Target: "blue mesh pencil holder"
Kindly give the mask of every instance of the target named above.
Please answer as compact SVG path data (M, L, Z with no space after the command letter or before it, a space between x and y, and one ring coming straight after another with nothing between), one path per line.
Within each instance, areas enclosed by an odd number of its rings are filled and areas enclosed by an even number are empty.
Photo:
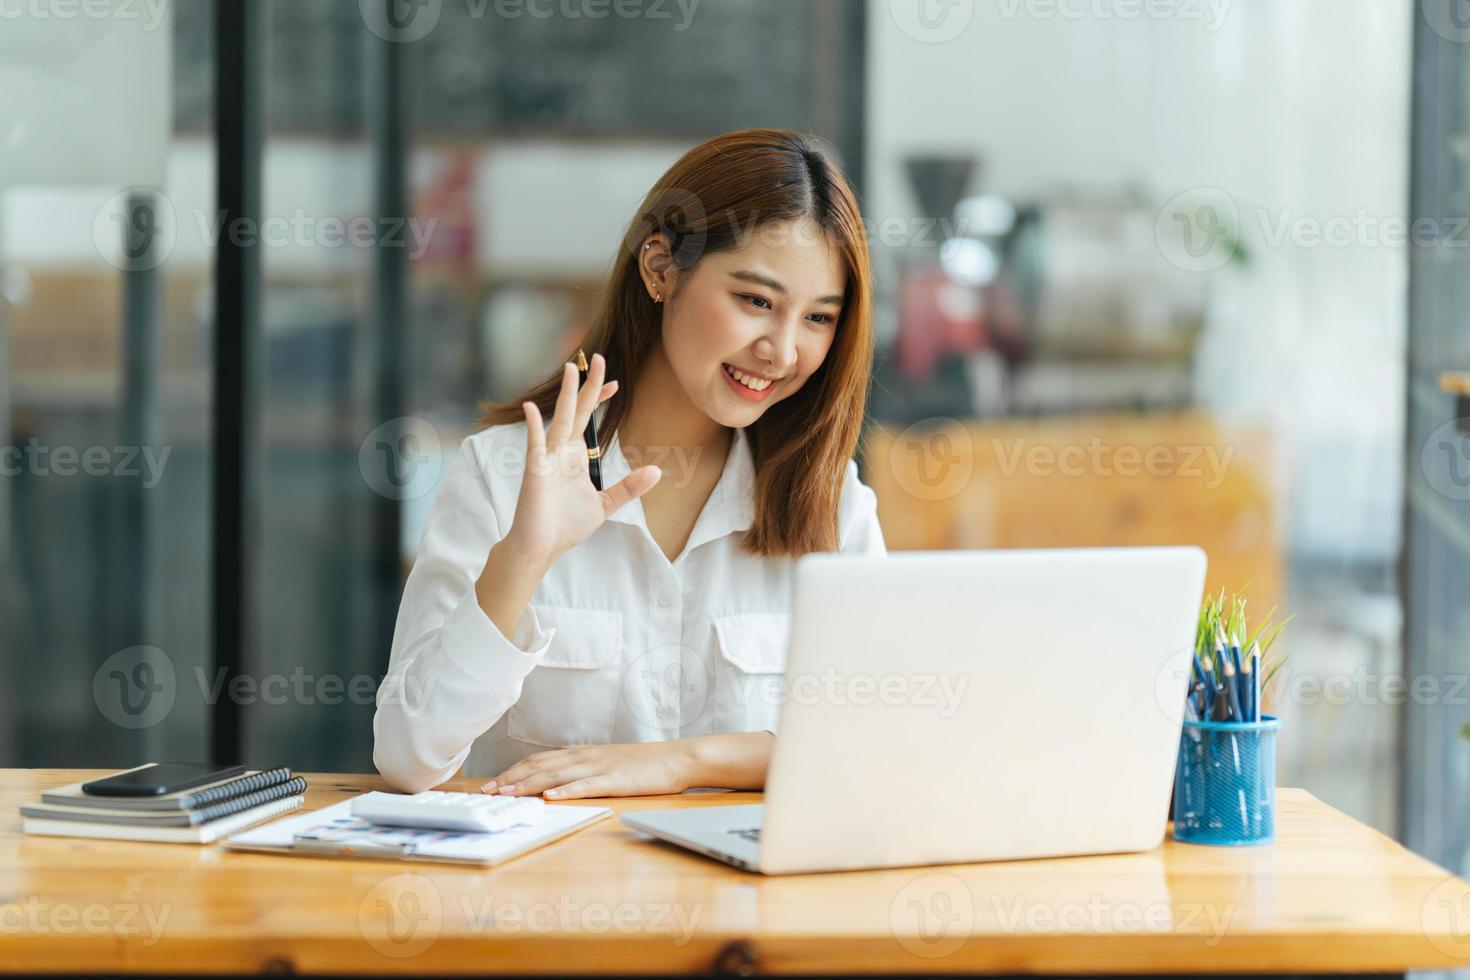
M1274 839L1274 823L1276 739L1279 719L1265 714L1259 722L1184 721L1176 771L1173 837L1180 842L1233 846L1267 843Z

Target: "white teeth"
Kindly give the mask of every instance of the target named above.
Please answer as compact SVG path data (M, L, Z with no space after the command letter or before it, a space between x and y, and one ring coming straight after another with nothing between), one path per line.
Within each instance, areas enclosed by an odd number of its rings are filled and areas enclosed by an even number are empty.
M768 379L759 379L748 376L728 365L725 365L725 371L742 384L751 389L757 391L762 391L769 387L773 382Z

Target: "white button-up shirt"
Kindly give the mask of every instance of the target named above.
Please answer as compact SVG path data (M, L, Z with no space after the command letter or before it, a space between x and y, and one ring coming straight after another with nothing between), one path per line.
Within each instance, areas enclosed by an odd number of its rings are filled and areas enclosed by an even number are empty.
M507 639L478 605L474 588L490 550L512 523L524 466L526 427L524 422L491 427L464 440L430 511L398 614L388 673L379 689L374 724L374 763L388 782L411 793L430 788L457 774L492 777L532 752L573 745L656 741L683 736L776 729L789 629L793 559L752 556L738 549L738 537L754 520L754 469L746 434L735 428L725 466L680 555L671 563L651 535L640 499L619 508L593 535L558 558L541 581L514 636ZM846 554L885 554L873 491L858 480L856 463L849 461L840 500L840 550ZM611 486L631 472L615 434L602 461L603 486Z

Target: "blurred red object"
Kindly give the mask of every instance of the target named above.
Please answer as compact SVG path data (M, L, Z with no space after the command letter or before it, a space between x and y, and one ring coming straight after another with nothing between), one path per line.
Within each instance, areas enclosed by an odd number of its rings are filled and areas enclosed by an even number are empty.
M923 381L931 378L939 361L943 356L962 354L986 348L989 341L981 289L956 283L943 269L935 267L911 270L905 273L900 291L899 322L895 345L896 365L902 376L912 381Z
M474 192L476 155L468 149L452 149L444 152L431 154L432 174L427 184L418 191L413 208L416 224L424 241L408 243L421 253L418 260L430 266L444 267L462 274L473 273L478 240Z

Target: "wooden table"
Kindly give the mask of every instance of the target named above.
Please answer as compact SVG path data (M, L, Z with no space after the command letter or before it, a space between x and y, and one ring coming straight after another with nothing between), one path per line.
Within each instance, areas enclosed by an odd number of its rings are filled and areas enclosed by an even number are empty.
M623 973L739 971L775 972L1382 973L1470 964L1470 885L1298 789L1279 790L1278 841L1272 846L1232 849L1167 843L1151 853L772 878L748 874L635 834L611 818L559 843L494 869L245 854L205 847L22 836L16 807L47 788L95 774L77 770L0 770L0 970L22 972L328 972L430 974L528 972ZM313 809L383 785L375 776L308 775ZM603 801L621 810L750 802L759 794L723 793ZM861 794L850 810L860 820Z

